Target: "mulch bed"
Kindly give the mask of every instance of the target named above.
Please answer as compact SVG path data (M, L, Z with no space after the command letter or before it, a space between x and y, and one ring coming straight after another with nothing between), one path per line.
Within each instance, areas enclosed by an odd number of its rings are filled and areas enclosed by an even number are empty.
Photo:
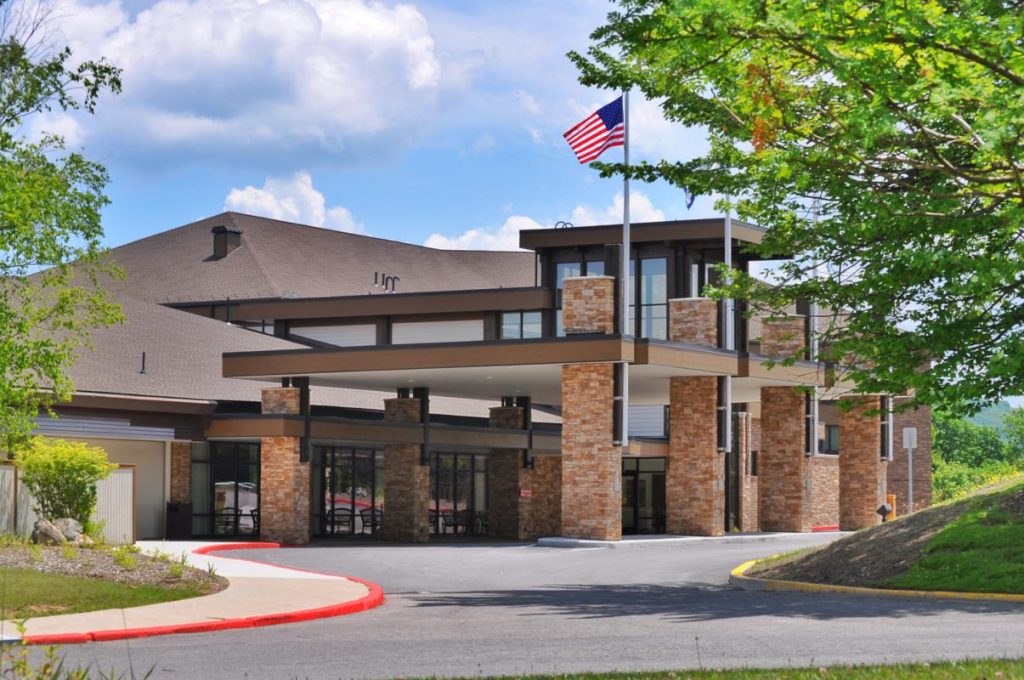
M869 532L858 532L811 552L795 556L791 559L751 569L747 574L754 577L809 582L823 584L872 587L881 584L905 573L920 560L926 547L934 535L969 509L969 501L960 501L949 505L937 507L877 526Z
M69 550L58 547L49 547L14 544L0 547L0 569L8 568L33 570L43 573L103 580L129 585L152 585L166 587L182 587L191 586L206 594L211 594L224 589L228 584L226 579L186 565L178 575L177 559L161 559L141 553L130 554L133 566L121 565L115 558L114 549L107 547L76 548Z

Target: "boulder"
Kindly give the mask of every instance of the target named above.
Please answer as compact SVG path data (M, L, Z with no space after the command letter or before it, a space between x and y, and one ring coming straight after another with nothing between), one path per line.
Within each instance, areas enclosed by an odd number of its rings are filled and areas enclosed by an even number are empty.
M76 546L83 547L92 547L95 543L91 537L84 533L77 535L73 542Z
M76 541L78 537L84 533L84 528L82 524L73 518L61 518L52 523L63 535L66 540L70 542Z
M67 542L62 532L53 523L42 519L35 522L33 531L31 535L31 539L34 543L42 545L61 545Z

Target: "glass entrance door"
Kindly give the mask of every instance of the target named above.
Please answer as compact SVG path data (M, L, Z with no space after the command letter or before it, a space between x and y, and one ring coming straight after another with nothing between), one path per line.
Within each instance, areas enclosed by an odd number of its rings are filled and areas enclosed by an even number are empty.
M339 447L317 447L315 460L316 468L314 480L314 502L320 506L315 509L315 526L320 537L372 536L380 533L384 510L383 477L381 473L383 464L382 453L374 450Z
M623 458L622 465L622 533L627 534L659 534L665 532L665 475L666 465L665 458Z
M216 536L257 536L259 532L259 501L260 457L259 444L226 442L213 442L210 448L210 475L212 506L212 533Z
M430 458L430 483L433 495L429 513L431 532L440 535L486 535L488 527L487 522L487 457L479 454L447 453L433 453Z

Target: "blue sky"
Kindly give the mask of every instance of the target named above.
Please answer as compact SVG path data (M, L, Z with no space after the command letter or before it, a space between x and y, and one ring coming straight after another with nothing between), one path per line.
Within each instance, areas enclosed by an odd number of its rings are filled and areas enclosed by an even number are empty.
M111 205L105 212L106 244L114 246L215 213L227 208L439 247L506 248L516 245L518 229L548 226L561 219L583 224L621 220L622 185L578 164L560 134L616 94L581 87L565 52L587 49L589 33L601 23L610 5L599 0L377 3L355 0L58 0L55 34L81 58L106 57L124 69L124 93L104 100L94 116L48 114L31 123L35 129L63 133L69 144L109 167ZM633 95L632 154L642 158L689 158L704 149L704 134L665 122L656 105ZM713 215L712 197L700 197L688 212L682 191L663 185L634 185L634 221ZM607 152L606 159L622 158L618 149Z

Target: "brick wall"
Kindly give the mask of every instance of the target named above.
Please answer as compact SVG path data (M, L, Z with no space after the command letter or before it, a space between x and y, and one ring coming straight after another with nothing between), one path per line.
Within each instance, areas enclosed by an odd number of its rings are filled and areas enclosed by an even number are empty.
M520 489L523 485L522 451L513 449L494 449L488 459L487 475L488 479L488 522L490 535L497 538L510 539L520 539L521 520L521 506ZM523 409L514 407L492 407L490 411L490 426L495 428L510 429L521 429L523 424Z
M562 459L556 456L535 456L534 461L534 469L526 471L524 485L532 490L532 496L521 501L520 538L527 539L559 535L561 530L562 500Z
M191 502L191 442L172 441L170 445L170 502Z
M751 475L751 455L753 438L754 420L749 413L741 412L738 420L739 434L740 494L740 508L739 515L740 527L742 531L759 531L758 484L758 477Z
M571 364L562 367L562 517L561 536L615 541L621 538L621 447L612 446L613 406L613 364Z
M424 542L429 540L429 510L431 499L429 484L429 467L421 464L421 446L414 444L387 446L383 452L384 493L385 501L382 526L382 532L385 540L399 542ZM420 400L414 398L406 399L394 398L385 400L385 420L391 422L420 423Z
M264 414L298 414L300 411L300 392L299 388L291 387L280 387L276 388L263 388L261 392L261 412Z
M880 418L878 414L866 416L866 411L880 408L880 397L856 397L842 397L839 401L852 403L853 409L840 408L839 501L840 528L844 530L854 530L875 525L881 521L875 511L884 501L885 475L885 464L881 461Z
M761 408L759 470L759 501L761 529L765 531L810 531L810 520L807 478L808 472L807 458L804 454L804 395L792 387L766 387L761 389Z
M670 377L670 436L666 478L667 532L674 534L716 536L724 533L724 456L717 450L716 431L717 378L709 377Z
M707 298L678 298L669 300L669 337L671 341L695 344L712 347L717 347L718 343L717 330L718 306L717 301Z
M615 314L615 280L611 277L597 276L595 277L572 277L564 280L562 293L563 323L567 334L578 333L613 333Z
M787 357L802 353L805 344L805 315L789 315L784 317L767 318L762 321L761 353L767 356L778 357Z
M282 437L262 437L260 453L260 534L265 540L293 544L306 544L310 539L310 465L299 461L300 438ZM263 388L261 396L262 412L266 414L297 414L299 410L299 388Z
M834 526L839 524L839 460L837 456L814 456L810 461L812 480L811 522L812 526Z
M310 474L309 463L299 463L299 437L262 437L261 442L260 533L262 538L269 541L292 544L308 544L310 533Z
M917 447L914 451L914 510L930 507L932 500L932 442L931 411L930 407L925 406L895 414L893 430L893 460L887 464L887 482L888 492L897 496L896 508L899 515L907 513L908 488L907 473L907 452L903 445L903 427L913 427L917 428Z

